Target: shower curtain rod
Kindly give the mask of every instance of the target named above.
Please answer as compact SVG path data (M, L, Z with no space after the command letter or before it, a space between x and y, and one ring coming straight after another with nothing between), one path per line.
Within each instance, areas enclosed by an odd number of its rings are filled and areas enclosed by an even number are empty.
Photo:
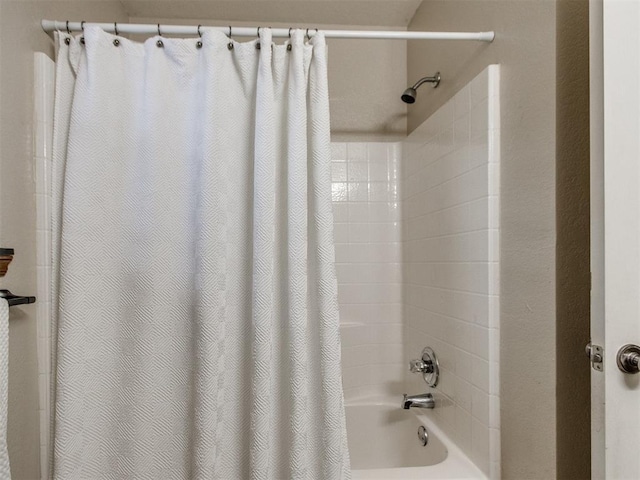
M363 39L429 40L468 40L492 42L495 36L494 31L484 32L430 32L408 31L379 31L357 30L323 30L326 38ZM139 34L198 35L198 26L183 25L137 24L121 23L93 23L108 32L116 33L116 27L118 33ZM46 32L60 31L77 32L81 31L84 24L89 22L78 22L47 20L42 20L41 25ZM206 27L212 28L228 35L231 29L231 36L246 37L257 37L258 27L217 27ZM272 28L272 37L288 37L291 29L285 28ZM311 37L316 32L316 28L309 28L307 32Z

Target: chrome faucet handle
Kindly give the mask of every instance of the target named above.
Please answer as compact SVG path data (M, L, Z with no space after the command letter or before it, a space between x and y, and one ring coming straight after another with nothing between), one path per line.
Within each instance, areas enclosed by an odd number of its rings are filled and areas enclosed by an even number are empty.
M412 359L409 363L409 368L411 373L421 373L425 371L426 371L427 366L423 360L421 359Z
M431 359L424 360L426 359L414 359L409 362L410 372L415 373L432 373L434 368Z
M409 360L409 369L411 373L421 373L425 381L429 387L436 387L438 382L439 370L439 364L436 355L430 347L424 347L421 358Z

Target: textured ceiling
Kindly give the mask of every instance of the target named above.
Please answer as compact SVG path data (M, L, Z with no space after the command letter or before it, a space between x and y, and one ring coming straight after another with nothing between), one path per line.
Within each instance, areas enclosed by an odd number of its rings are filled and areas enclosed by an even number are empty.
M218 19L238 22L279 23L314 25L341 25L395 27L405 28L408 24L422 0L255 0L251 1L241 0L220 1L216 0L201 1L183 0L121 0L128 14L133 17L188 19Z

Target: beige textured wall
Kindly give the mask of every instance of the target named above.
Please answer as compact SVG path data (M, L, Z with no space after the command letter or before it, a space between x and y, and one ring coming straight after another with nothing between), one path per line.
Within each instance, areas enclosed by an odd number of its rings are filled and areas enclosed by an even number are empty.
M559 479L576 480L591 478L590 379L590 364L583 350L590 337L590 204L589 35L589 2L585 0L559 0L557 4L557 99L556 106L557 130L556 204L557 208L557 338L556 342L557 362L557 474Z
M0 245L16 248L16 256L6 277L0 281L3 288L11 289L16 294L34 295L36 289L34 176L32 160L33 52L40 51L53 55L52 43L39 24L41 18L74 19L84 18L125 20L120 2L78 1L13 1L1 0L0 5ZM38 374L37 363L35 305L11 308L10 327L8 443L13 480L34 480L39 478Z
M360 40L328 39L328 68L332 141L391 141L403 139L406 135L406 105L399 99L406 86L407 57L406 53L407 42L400 40ZM180 20L179 24L191 24L247 26L255 26L256 22L239 22L219 20ZM318 25L318 28L335 29L351 29L398 30L398 27L331 25ZM133 17L129 20L133 23L176 23L175 20ZM274 28L296 26L296 25L271 23ZM277 43L284 39L275 39Z
M409 109L409 132L415 128L459 89L489 64L497 63L501 65L501 309L501 417L502 473L504 479L556 479L556 411L555 362L556 354L555 255L556 215L555 211L556 151L556 2L547 0L425 0L410 25L409 30L454 30L467 31L496 30L497 37L493 44L462 42L408 42L408 66L409 82L440 69L443 79L439 89L421 88L417 103Z

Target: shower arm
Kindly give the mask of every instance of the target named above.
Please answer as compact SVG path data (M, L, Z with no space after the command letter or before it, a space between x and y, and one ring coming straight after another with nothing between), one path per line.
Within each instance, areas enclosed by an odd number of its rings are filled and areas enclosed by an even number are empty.
M424 77L420 79L413 85L412 89L417 90L418 87L425 83L433 83L433 87L436 88L439 84L441 80L441 77L439 72L437 72L434 76L430 76Z

